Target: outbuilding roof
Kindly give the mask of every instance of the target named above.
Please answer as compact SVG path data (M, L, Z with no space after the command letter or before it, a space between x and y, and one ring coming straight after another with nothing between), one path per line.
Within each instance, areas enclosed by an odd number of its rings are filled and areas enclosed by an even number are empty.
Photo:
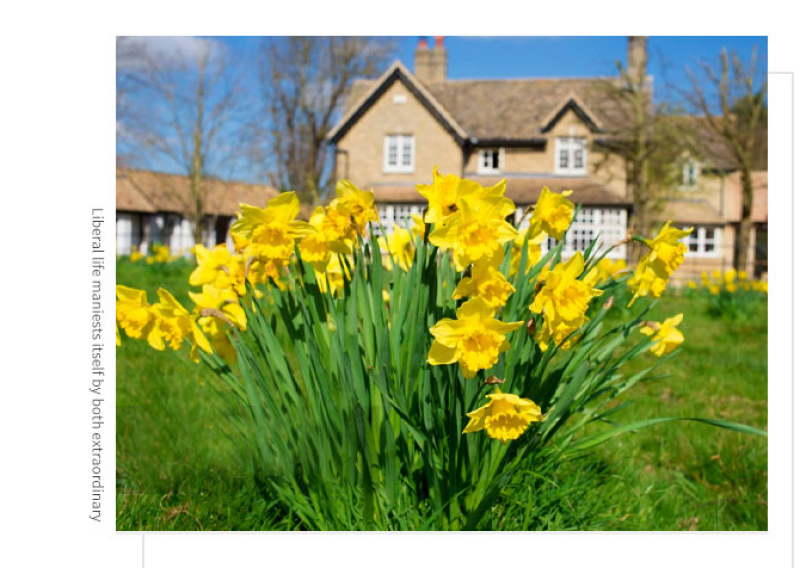
M183 213L191 199L189 178L185 176L130 168L118 167L117 171L116 186L116 210L146 213ZM204 182L207 191L206 208L208 214L233 216L238 212L240 203L264 207L267 201L279 193L276 189L269 186L206 178Z

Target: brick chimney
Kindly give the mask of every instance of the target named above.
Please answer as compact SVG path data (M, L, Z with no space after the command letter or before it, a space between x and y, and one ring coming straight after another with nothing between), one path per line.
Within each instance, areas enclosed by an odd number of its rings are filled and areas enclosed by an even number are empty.
M646 36L628 36L627 71L634 86L644 86L646 79L647 53L646 46Z
M432 52L429 48L427 38L425 37L420 37L414 53L414 75L420 80L426 83L430 81L430 72Z
M439 36L435 38L435 45L433 49L429 48L427 38L421 36L414 54L414 73L417 78L425 84L434 85L438 85L442 84L446 81L447 71L447 54L444 45L444 36Z
M435 46L431 53L430 74L430 83L436 85L444 84L447 78L447 53L444 44L444 36L437 36L435 39Z

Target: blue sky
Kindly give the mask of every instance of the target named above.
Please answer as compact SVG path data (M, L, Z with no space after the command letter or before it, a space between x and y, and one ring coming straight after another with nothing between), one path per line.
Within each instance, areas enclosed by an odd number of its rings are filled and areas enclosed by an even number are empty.
M444 38L448 53L448 76L453 79L476 78L562 77L585 77L616 74L615 60L625 63L628 38L624 36L590 37L471 37L452 36ZM668 83L683 88L689 87L685 71L686 65L693 66L700 60L716 63L722 48L737 52L744 58L749 60L753 47L757 47L759 56L766 63L768 42L766 36L653 36L648 38L648 73L654 76L656 90L662 97L667 95L665 87ZM413 69L413 55L419 36L398 38L398 57L408 68ZM218 38L247 57L253 54L254 38Z

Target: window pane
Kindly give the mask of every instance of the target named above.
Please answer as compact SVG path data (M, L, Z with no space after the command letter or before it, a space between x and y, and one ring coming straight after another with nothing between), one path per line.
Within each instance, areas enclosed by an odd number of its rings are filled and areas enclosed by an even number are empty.
M405 136L403 139L403 145L402 164L405 166L411 166L413 161L412 138L409 136Z
M561 149L559 153L559 167L565 169L569 167L569 151L566 149Z
M584 166L584 157L582 148L578 148L574 150L574 169L582 169Z
M500 156L499 150L495 150L491 152L491 168L496 170L500 168L499 159L499 154Z
M388 165L392 166L396 166L398 162L398 142L397 137L393 136L386 136L387 152L387 161Z

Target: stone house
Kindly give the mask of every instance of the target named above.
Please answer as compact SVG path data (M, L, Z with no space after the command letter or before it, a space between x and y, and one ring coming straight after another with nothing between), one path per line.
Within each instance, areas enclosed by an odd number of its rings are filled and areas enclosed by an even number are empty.
M341 118L327 138L335 148L336 177L350 179L362 189L373 189L383 229L390 232L394 224L404 225L412 213L422 213L426 203L415 187L417 183L430 183L433 167L489 185L507 179L507 196L517 203L516 222L527 206L534 204L543 186L559 191L573 189L572 199L582 207L566 238L565 251L583 250L598 233L602 245L611 245L624 238L633 204L624 159L604 149L605 134L619 121L626 120L603 94L603 86L615 78L472 80L454 80L447 77L447 51L440 36L432 49L423 37L415 51L413 74L398 60L377 79L355 81ZM715 249L717 256L706 250L707 234L723 243L734 242L736 173L709 161L696 161L694 179L700 179L700 188L677 195L665 208L676 225L697 224L699 228L692 236L686 264L678 278L692 277L701 269L730 267L734 252L723 245ZM646 38L632 36L628 41L628 73L645 73ZM616 248L610 257L626 258L625 246ZM644 82L652 97L652 78L644 76Z

